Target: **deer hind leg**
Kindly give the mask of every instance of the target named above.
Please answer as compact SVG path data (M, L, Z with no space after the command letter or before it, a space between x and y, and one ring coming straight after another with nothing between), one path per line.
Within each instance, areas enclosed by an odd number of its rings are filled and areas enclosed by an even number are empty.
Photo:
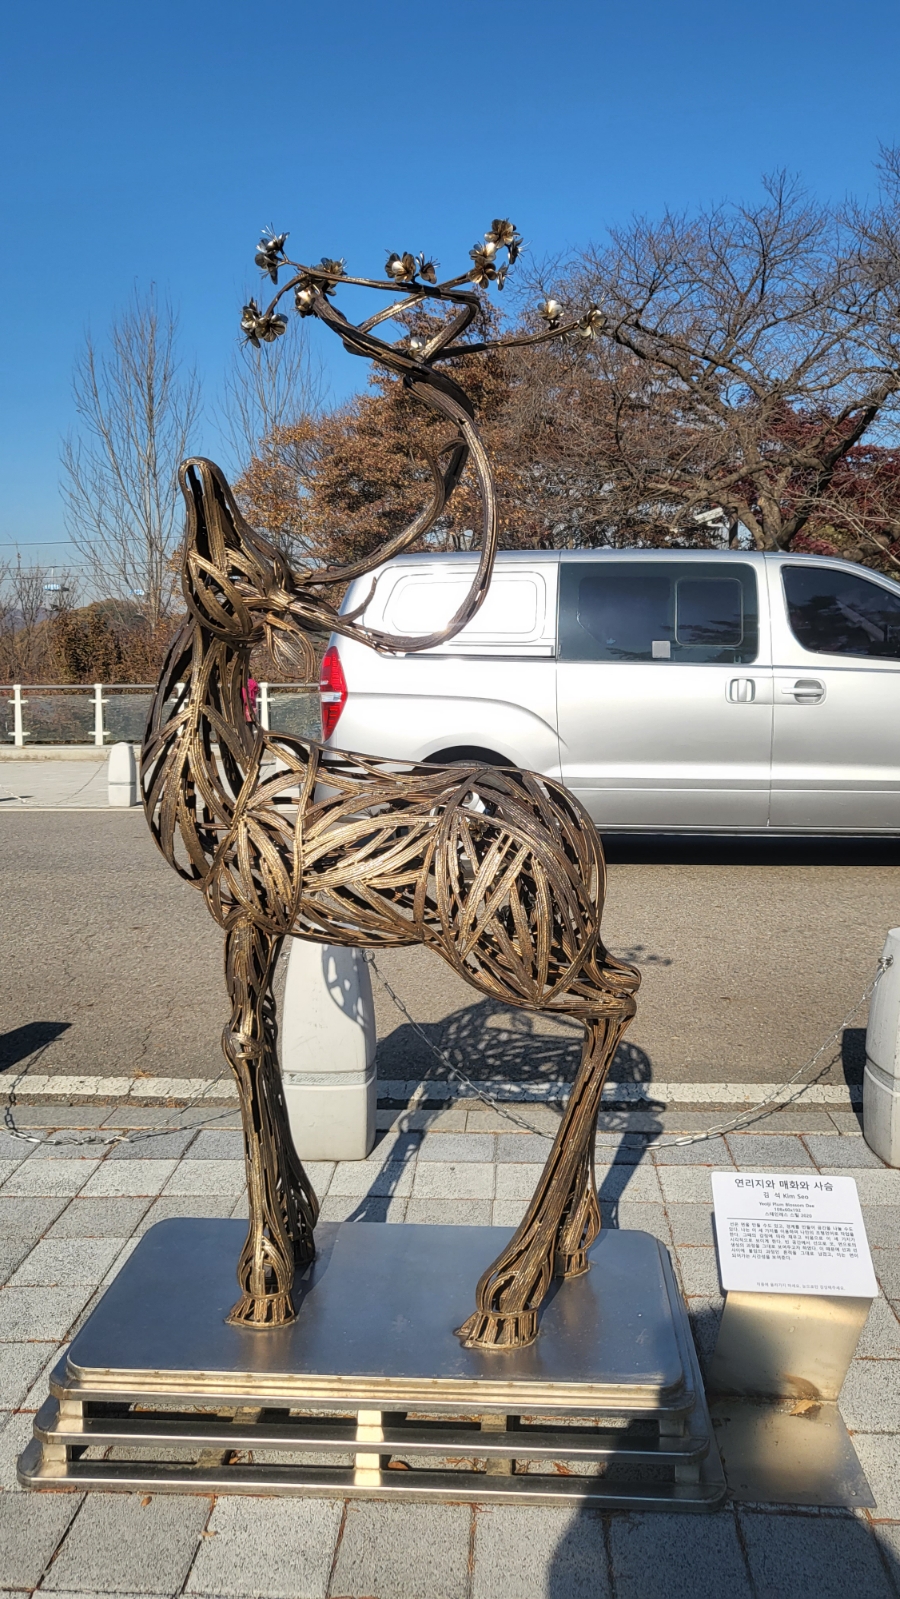
M283 1325L295 1319L291 1294L295 1267L304 1267L315 1257L314 1230L319 1208L314 1192L292 1145L277 1058L275 1010L270 984L281 941L243 919L226 932L226 980L232 1004L232 1015L223 1035L223 1050L237 1081L243 1123L250 1220L248 1233L237 1268L241 1296L227 1318L229 1323L260 1328Z
M588 1270L587 1251L600 1230L600 1212L595 1189L593 1151L596 1120L604 1083L613 1055L635 1008L628 999L610 1015L586 1023L586 1037L579 1070L548 1159L525 1217L504 1251L480 1278L476 1291L476 1310L456 1332L466 1347L493 1349L524 1347L537 1336L539 1310L555 1275L574 1276Z

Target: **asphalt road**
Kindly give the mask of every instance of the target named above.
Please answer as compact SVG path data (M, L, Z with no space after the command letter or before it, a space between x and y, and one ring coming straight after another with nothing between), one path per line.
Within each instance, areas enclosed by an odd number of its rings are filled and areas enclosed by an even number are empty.
M609 841L609 891L603 925L607 945L640 965L643 977L638 1014L615 1071L623 1079L777 1081L807 1058L857 999L872 972L887 929L900 921L900 844L619 840ZM0 819L2 877L0 1071L122 1075L207 1076L220 1070L219 1038L227 1014L222 973L222 939L198 893L179 881L155 851L140 813L32 813L4 809ZM482 1001L434 957L416 948L380 956L380 964L427 1034L475 1074L536 1077L569 1072L577 1060L579 1031ZM411 1077L438 1064L376 985L381 1077ZM861 1014L825 1081L843 1081L847 1064L858 1079Z

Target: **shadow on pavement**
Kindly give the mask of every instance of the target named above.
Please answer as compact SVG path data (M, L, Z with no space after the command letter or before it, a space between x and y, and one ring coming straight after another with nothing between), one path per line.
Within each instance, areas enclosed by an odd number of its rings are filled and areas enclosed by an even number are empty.
M551 1080L573 1080L580 1059L583 1030L580 1023L553 1018L561 1030L552 1033L541 1031L538 1024L547 1013L538 1015L484 999L455 1012L438 1022L420 1024L426 1039L469 1077L539 1084ZM377 1066L379 1078L422 1082L453 1079L439 1058L426 1049L418 1033L406 1022L378 1043ZM651 1082L653 1075L652 1064L646 1052L625 1040L616 1053L609 1078L616 1082Z
M4 1071L47 1049L58 1037L69 1029L72 1024L68 1022L37 1021L25 1024L0 1035L0 1071Z

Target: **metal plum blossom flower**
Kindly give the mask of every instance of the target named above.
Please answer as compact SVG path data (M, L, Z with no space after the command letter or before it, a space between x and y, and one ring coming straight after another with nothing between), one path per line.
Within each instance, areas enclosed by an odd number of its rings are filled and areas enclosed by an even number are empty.
M309 631L332 631L383 651L423 651L453 637L471 620L487 593L499 531L492 473L469 397L444 367L462 355L561 337L593 337L604 321L596 307L566 322L556 301L544 305L545 330L482 343L463 338L482 308L476 288L502 284L522 245L513 223L496 218L461 276L438 282L435 262L410 252L388 254L385 280L348 277L343 261L324 257L316 267L287 260L287 234L264 234L256 262L277 288L282 271L289 275L267 307L248 302L240 326L255 346L278 338L287 326L281 300L320 320L349 350L397 373L412 396L446 419L449 434L429 459L431 496L414 520L369 557L344 566L291 570L281 554L246 523L220 470L205 459L187 461L180 476L188 510L181 579L188 615L165 661L142 751L144 807L156 842L175 871L200 890L225 936L226 981L232 1007L222 1046L238 1083L245 1136L250 1222L237 1270L241 1294L228 1320L261 1329L292 1320L294 1274L314 1257L318 1202L290 1140L277 1057L272 975L284 937L375 948L420 944L434 951L479 992L512 1005L578 1020L586 1030L581 1061L553 1146L522 1224L476 1285L474 1311L457 1332L466 1345L500 1351L531 1343L553 1276L572 1277L588 1269L587 1252L601 1225L593 1171L594 1128L609 1063L635 1008L638 973L606 952L600 936L605 870L600 841L586 813L561 785L538 774L470 763L443 768L333 751L316 742L267 732L245 715L251 649L264 640L277 656L314 665ZM332 593L415 543L442 517L468 462L483 503L480 553L470 591L445 627L429 635L391 636L338 611ZM373 330L430 303L455 309L434 332L387 341ZM331 303L337 290L354 285L391 294L387 307L355 324Z

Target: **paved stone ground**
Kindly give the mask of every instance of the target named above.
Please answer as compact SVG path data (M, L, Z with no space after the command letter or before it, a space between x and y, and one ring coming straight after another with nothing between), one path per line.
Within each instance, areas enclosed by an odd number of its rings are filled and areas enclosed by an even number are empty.
M240 1215L245 1207L239 1133L232 1127L172 1133L112 1148L70 1143L91 1112L18 1109L39 1144L0 1138L0 1592L65 1595L220 1596L230 1599L538 1599L722 1599L844 1599L849 1590L874 1599L900 1594L900 1175L883 1167L857 1134L820 1115L804 1130L735 1134L700 1146L648 1148L636 1115L598 1138L598 1181L607 1223L649 1230L672 1251L702 1357L711 1349L721 1305L712 1239L710 1173L713 1168L796 1170L854 1175L858 1184L883 1297L875 1303L841 1397L841 1409L878 1503L874 1513L808 1512L762 1506L730 1506L711 1518L585 1513L566 1508L393 1505L379 1502L24 1493L15 1486L15 1459L30 1437L34 1412L45 1396L47 1372L146 1228L171 1215ZM519 1132L485 1108L452 1106L442 1111L381 1114L389 1124L368 1161L311 1167L326 1219L396 1223L515 1224L548 1147L542 1135Z

